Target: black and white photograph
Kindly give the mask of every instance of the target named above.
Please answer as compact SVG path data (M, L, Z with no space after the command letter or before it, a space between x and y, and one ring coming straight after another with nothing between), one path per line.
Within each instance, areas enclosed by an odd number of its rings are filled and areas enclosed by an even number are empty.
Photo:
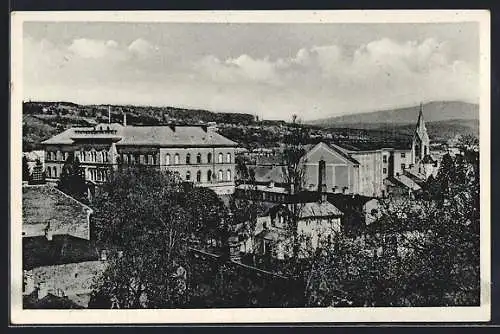
M12 13L11 148L11 314L17 323L139 323L431 321L488 321L490 316L489 123L489 13L485 11L439 11L251 12L135 12Z

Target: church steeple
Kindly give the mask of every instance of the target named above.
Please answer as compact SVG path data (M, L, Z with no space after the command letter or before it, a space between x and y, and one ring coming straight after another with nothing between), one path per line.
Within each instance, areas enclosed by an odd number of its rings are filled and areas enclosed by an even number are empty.
M417 134L418 132L422 133L424 130L426 133L425 120L424 122L423 111L423 103L421 102L420 104L416 130Z
M423 113L423 103L420 103L419 112L412 145L413 161L414 164L417 163L425 157L429 152L429 142L430 142L425 124Z

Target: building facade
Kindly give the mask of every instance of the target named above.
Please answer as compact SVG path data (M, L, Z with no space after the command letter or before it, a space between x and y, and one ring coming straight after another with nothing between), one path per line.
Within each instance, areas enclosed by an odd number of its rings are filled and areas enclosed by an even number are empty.
M425 178L436 171L438 164L430 155L429 137L426 130L422 107L420 107L417 124L411 143L409 142L407 147L385 147L369 149L356 147L351 144L345 147L332 143L328 144L321 142L308 151L304 157L302 162L305 168L305 175L304 190L319 190L323 184L329 193L338 193L358 195L373 197L383 197L388 192L386 180L403 178L413 170L422 170L422 178Z
M109 176L109 171L116 168L120 165L136 165L147 166L172 171L185 181L212 188L219 194L229 194L234 192L235 164L235 151L237 144L219 134L209 127L200 125L131 126L114 123L110 124L100 124L90 128L71 128L43 142L46 159L45 163L47 179L55 182L60 176L64 164L70 155L77 157L83 170L87 181L98 183L106 181Z

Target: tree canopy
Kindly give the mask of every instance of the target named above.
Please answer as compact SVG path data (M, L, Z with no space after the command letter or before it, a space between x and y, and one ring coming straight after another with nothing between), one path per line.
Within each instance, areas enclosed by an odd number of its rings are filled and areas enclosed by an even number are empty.
M112 301L121 308L150 307L148 308L171 307L175 302L175 280L172 275L176 268L185 264L186 249L190 232L193 228L191 217L182 205L184 188L175 176L168 172L161 172L146 168L130 168L115 173L96 196L94 204L95 210L94 222L98 241L109 249L123 252L121 256L111 257L108 268L96 283L92 300L99 300L99 296L106 296L108 304Z

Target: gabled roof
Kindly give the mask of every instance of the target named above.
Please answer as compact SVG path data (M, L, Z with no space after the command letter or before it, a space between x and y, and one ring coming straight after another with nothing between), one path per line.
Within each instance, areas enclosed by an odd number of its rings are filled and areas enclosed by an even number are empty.
M318 149L323 148L340 157L354 164L358 165L360 164L357 160L353 158L342 148L334 144L329 145L323 142L320 142L307 152L303 158L303 159L307 159L308 156L313 152Z
M80 238L88 239L89 227L88 216L93 210L82 203L58 190L54 187L47 185L42 185L38 186L23 186L22 191L23 235L32 237L45 235L45 230L48 225L53 235L61 234L65 234Z
M407 176L405 175L401 175L399 176L394 178L392 181L397 183L413 191L416 191L421 189L420 185L416 182Z
M95 127L85 127L71 128L41 143L44 144L73 144L73 139L92 138L109 138L113 137L118 139L117 146L123 145L132 146L136 145L147 146L168 146L166 147L205 146L209 147L218 146L223 146L236 147L237 143L203 126L180 125L172 126L165 125L159 126L123 126L114 123L112 124L99 124ZM112 133L99 133L109 128L116 132ZM99 129L95 134L91 132Z
M304 203L300 210L300 218L303 219L318 217L333 217L342 216L343 214L338 208L329 202L325 201L326 202L314 202Z
M133 126L123 127L122 133L123 139L116 145L147 145L170 146L237 146L237 143L213 131L208 130L206 131L200 126L177 126L173 127L167 126L143 126L137 127Z

